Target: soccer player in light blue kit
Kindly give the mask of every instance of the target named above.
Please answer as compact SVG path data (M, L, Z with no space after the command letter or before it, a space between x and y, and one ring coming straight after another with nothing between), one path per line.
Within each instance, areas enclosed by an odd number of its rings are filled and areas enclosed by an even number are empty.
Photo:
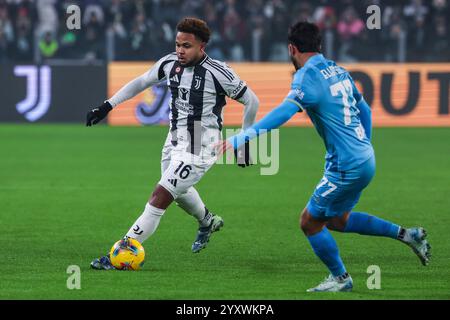
M308 292L320 291L324 292L351 291L353 286L352 278L348 273L340 256L338 248L329 230L366 235L387 237L399 240L409 245L420 259L423 265L427 265L431 256L429 243L425 240L426 231L421 227L407 229L393 223L365 213L352 211L359 199L362 191L370 182L375 172L375 158L371 140L371 109L357 89L349 73L343 68L320 54L321 40L319 29L314 24L299 22L290 28L288 38L289 53L296 70L292 84L291 90L281 105L274 109L267 115L248 129L220 144L220 153L232 148L236 149L241 145L260 134L279 127L298 112L306 112L323 140L327 151L324 176L316 188L301 215L300 226L315 253L330 271L330 275L315 288L308 289Z

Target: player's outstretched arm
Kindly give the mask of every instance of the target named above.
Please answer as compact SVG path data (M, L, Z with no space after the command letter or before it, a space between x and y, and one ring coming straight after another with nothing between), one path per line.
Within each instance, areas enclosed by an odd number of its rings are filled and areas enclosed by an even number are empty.
M117 92L114 96L107 100L100 106L89 111L87 115L87 119L86 126L94 125L103 120L112 109L113 108L123 102L130 99L135 96L146 88L157 82L158 81L148 81L152 79L148 75L151 71L150 69L148 72L133 80L128 83Z
M112 108L111 104L107 101L104 102L104 103L96 108L93 109L87 113L86 126L91 126L96 124L106 117L108 113L112 110Z
M232 99L237 101L244 105L244 113L242 123L242 129L244 130L251 126L254 123L259 105L259 100L256 95L234 71L231 67L224 63L216 60L207 60L204 65L217 81L223 91L224 94ZM246 167L252 165L252 161L250 157L250 149L249 144L245 144L240 148L235 150L234 154L239 167Z
M244 130L250 127L250 126L254 124L259 106L259 100L255 93L247 86L245 93L240 97L237 101L244 105L244 113L242 123L242 129Z
M100 106L88 112L86 126L94 125L103 120L112 109L121 103L132 98L145 89L153 85L158 83L165 78L165 74L163 71L164 66L175 59L176 55L172 53L162 58L145 73L129 82L118 91L114 96L107 100Z
M128 100L132 98L147 88L159 82L160 81L151 74L154 72L153 68L144 74L136 78L128 83L124 86L112 97L108 100L111 104L113 108L123 102Z
M219 143L218 150L219 153L222 153L231 148L236 149L238 148L247 142L263 133L267 133L273 129L278 128L294 116L299 110L298 105L292 102L285 100L282 104L275 108L269 113L259 121L255 123L251 126L237 135L231 137L226 140Z
M259 100L255 93L247 86L244 93L240 97L236 99L239 102L244 105L244 113L242 123L242 131L248 128L254 124L259 106ZM238 165L239 166L244 168L253 164L250 154L250 146L248 142L243 144L240 148L234 150L234 154Z

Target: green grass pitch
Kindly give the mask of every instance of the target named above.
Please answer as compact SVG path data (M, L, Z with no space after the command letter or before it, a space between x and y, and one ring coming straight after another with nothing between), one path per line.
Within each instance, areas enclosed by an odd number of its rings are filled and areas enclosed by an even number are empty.
M428 231L433 254L431 265L424 267L408 247L390 239L334 233L343 259L354 280L353 293L327 294L306 294L306 289L319 283L328 273L316 256L298 227L299 214L322 175L324 150L322 142L312 128L283 128L280 132L280 169L276 176L260 176L260 165L244 169L231 165L215 165L196 187L209 209L225 218L225 227L213 236L207 248L198 254L191 254L190 247L196 235L197 223L177 206L171 206L165 214L156 233L144 244L147 256L144 268L138 272L106 272L90 270L89 264L92 259L107 252L113 243L122 237L141 212L149 195L160 176L160 153L167 131L166 127L87 127L71 125L0 125L0 217L2 252L2 264L0 276L0 299L450 299L450 128L375 128L373 140L377 158L377 174L365 192L356 208L406 226L423 225ZM81 290L69 290L66 286L68 265L78 265L81 269ZM381 290L369 290L366 285L369 265L378 265L381 269Z

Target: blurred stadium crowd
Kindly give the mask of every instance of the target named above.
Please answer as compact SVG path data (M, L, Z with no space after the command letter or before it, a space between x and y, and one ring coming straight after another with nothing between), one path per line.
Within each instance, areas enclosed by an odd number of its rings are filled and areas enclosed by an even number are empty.
M294 21L305 20L317 23L323 31L324 52L331 58L344 62L370 61L399 62L414 61L435 62L450 61L450 0L371 0L336 0L332 1L316 0L303 1L298 0L108 0L0 0L0 62L37 62L47 59L80 59L89 61L104 60L155 60L174 49L175 26L180 17L195 16L206 20L213 31L213 35L207 51L211 57L229 61L288 61L286 38L288 26ZM81 11L81 30L68 30L66 24L66 7L72 4L80 5ZM381 9L381 30L367 30L367 6L377 4Z

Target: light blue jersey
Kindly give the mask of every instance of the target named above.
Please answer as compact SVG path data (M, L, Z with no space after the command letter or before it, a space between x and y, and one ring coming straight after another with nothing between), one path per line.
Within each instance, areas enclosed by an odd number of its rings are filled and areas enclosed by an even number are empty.
M350 212L357 203L364 188L369 184L375 173L375 158L373 148L370 141L371 133L371 110L357 89L349 73L344 69L338 66L332 61L325 59L320 53L308 59L305 65L295 73L290 92L281 104L249 128L237 135L229 138L229 142L236 149L260 134L279 127L300 111L306 111L319 134L324 141L327 152L324 176L317 186L307 205L308 210L315 218L326 219L341 215L346 212Z
M304 66L295 73L290 92L284 101L294 103L303 111L307 112L317 131L324 141L326 149L326 170L332 170L345 171L359 166L371 157L374 153L370 140L365 131L359 115L360 111L356 105L362 98L348 72L334 62L325 58L322 54L317 54L309 59Z

